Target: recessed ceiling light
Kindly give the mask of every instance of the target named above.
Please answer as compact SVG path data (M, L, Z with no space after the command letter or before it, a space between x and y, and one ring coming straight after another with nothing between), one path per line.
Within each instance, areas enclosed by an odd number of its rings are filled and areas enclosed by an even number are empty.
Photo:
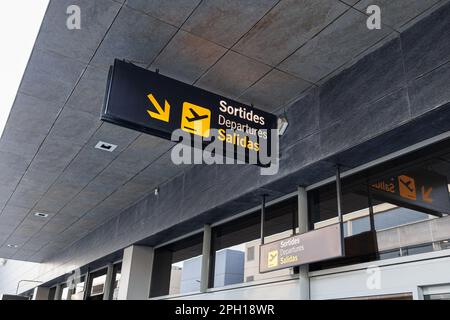
M10 248L18 248L18 245L12 244L7 244L7 247Z
M117 145L116 145L109 143L101 141L100 141L96 144L95 148L98 149L105 151L112 152L117 148Z
M46 213L37 212L34 214L37 218L38 217L46 218L50 215Z

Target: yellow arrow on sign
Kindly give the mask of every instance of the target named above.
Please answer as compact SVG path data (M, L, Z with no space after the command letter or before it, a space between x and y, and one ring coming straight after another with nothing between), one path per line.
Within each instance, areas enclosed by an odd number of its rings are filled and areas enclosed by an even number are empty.
M153 112L149 110L147 110L147 111L150 116L151 117L165 122L169 122L170 110L170 104L165 99L165 104L164 109L162 108L161 107L152 94L149 94L148 97L154 106L156 108L157 112Z
M430 187L427 189L426 190L424 186L422 186L422 197L425 202L433 203L433 200L430 195L433 189L434 188Z

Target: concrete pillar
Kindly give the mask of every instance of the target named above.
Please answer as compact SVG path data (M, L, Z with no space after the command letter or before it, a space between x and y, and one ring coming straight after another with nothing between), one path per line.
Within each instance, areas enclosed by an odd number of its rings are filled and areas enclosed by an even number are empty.
M113 276L114 271L114 267L113 264L109 264L107 268L107 270L105 282L104 292L103 296L103 300L110 300L112 297L112 293L114 281Z
M298 187L298 216L299 232L300 234L308 232L308 212L307 193L304 187ZM300 296L300 300L310 300L310 281L308 273L309 273L309 265L304 265L299 267L299 282Z
M200 286L200 291L204 293L205 292L207 291L209 282L209 271L211 252L211 226L209 225L205 225L204 228L203 238L202 257L201 273Z
M55 291L54 300L61 300L62 291L62 287L61 284L57 284L56 287Z
M34 289L33 296L32 300L48 300L49 298L49 296L50 288L44 287L37 287L35 288Z
M124 250L121 273L121 278L118 296L118 300L145 300L149 298L151 278L154 256L154 249L150 247L132 245Z

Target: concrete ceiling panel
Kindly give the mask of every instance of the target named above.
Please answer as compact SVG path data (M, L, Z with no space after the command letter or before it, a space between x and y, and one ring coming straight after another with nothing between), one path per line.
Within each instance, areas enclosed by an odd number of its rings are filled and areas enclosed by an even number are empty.
M229 48L237 41L275 5L279 1L275 0L210 0L203 1L182 27L185 30L226 47Z
M394 31L385 25L381 30L368 30L366 24L367 16L354 9L351 9L337 19L335 23L331 24L315 37L309 41L292 55L279 65L280 69L298 76L311 82L317 82L347 62Z
M229 51L226 55L213 66L197 83L198 86L204 89L233 98L240 96L244 91L271 70L271 67L232 51Z
M90 65L81 78L73 93L69 99L66 106L74 110L87 112L99 119L103 105L105 93L106 91L109 68L105 67L95 67Z
M311 83L282 71L274 69L265 76L245 92L239 99L241 101L248 104L253 104L258 108L260 108L270 112L274 112L279 109L287 105L289 102L298 97L307 89L311 87Z
M394 0L396 1L388 0L380 0L375 3L371 0L360 0L355 6L356 10L357 9L365 13L369 5L376 4L381 8L382 16L382 23L397 29L404 25L424 11L431 7L441 0Z
M39 34L37 40L37 47L46 49L83 62L89 62L108 29L112 23L120 8L120 4L109 0L58 0L51 3L46 14ZM81 28L72 30L67 27L67 20L69 16L65 13L70 5L76 5L80 7L81 13Z
M124 3L129 7L141 11L151 16L168 23L178 27L184 22L196 7L201 0L128 0Z
M280 2L260 21L244 36L234 48L238 52L271 65L275 66L314 36L334 20L351 7L342 2L335 0L287 0Z
M19 92L53 103L64 103L69 96L74 86L86 67L86 64L53 52L49 52L44 50L35 48L30 59L19 88Z
M210 67L226 52L225 48L184 31L180 30L169 43L151 66L151 70L159 69L161 74L168 76L187 83L192 83L197 79Z
M149 65L168 42L178 29L172 26L138 11L123 7L96 53L92 62L94 65L105 66L111 66L115 58L120 59L124 59L133 62Z
M101 125L101 122L98 117L86 112L76 110L69 108L65 108L62 112L51 131L49 135L50 138L61 141L61 143L84 145Z

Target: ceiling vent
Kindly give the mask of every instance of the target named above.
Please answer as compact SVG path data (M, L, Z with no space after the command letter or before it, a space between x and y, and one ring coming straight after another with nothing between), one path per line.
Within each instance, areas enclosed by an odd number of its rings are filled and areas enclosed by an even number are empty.
M98 149L109 152L113 152L117 147L118 146L110 143L99 141L95 147L97 149Z
M34 215L37 217L46 218L50 215L46 213L36 212Z

